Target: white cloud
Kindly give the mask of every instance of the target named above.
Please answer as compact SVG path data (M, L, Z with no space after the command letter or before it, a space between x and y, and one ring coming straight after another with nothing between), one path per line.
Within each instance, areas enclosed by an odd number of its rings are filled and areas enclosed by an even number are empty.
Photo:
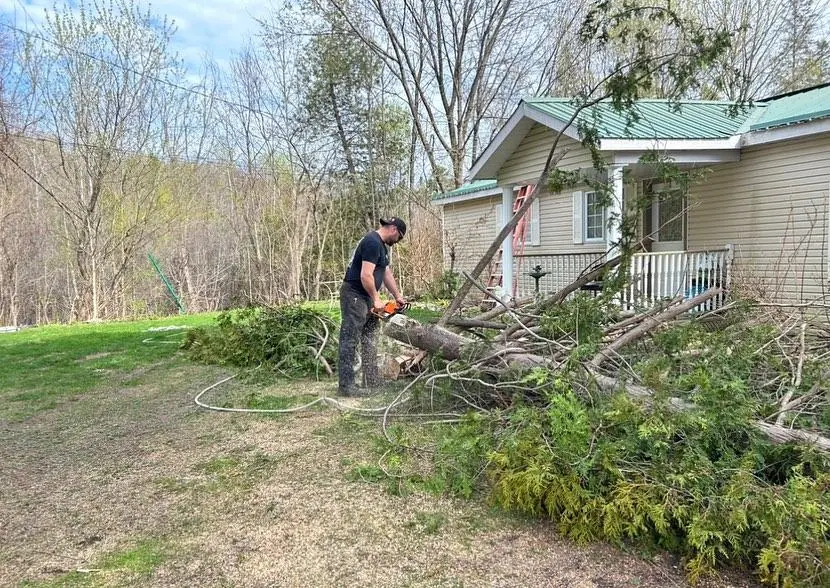
M148 8L158 16L165 16L174 21L177 29L172 44L191 72L198 70L204 56L209 56L222 65L226 64L234 53L239 51L247 42L255 37L258 31L257 18L265 18L271 10L278 10L282 4L281 0L154 0L135 0L142 9ZM21 28L29 30L38 30L44 23L44 10L52 10L55 0L0 0L0 18ZM69 5L77 5L76 1Z
M173 46L190 70L197 69L203 56L209 56L221 63L227 62L233 53L238 51L257 34L258 28L256 18L263 18L280 3L269 0L225 0L204 2L189 0L157 0L151 4L153 12L166 16L175 21L177 29L173 42Z

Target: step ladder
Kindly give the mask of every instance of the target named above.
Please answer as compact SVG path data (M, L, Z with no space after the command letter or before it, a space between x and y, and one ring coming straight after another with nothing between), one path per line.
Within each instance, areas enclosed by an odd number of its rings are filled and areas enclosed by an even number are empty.
M530 210L528 210L519 221L513 232L512 238L513 252L514 257L523 254L530 221ZM503 248L500 246L491 265L491 271L486 286L491 293L498 295L497 290L502 286L503 278L502 264ZM513 202L512 211L514 215L521 207L527 198L533 191L535 185L528 185L520 187ZM510 292L514 296L518 286L519 266L523 258L519 257L514 269L513 283Z

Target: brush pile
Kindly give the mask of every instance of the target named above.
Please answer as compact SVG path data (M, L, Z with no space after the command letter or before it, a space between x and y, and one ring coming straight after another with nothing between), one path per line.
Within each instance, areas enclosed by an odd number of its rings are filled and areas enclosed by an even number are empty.
M786 314L780 308L734 302L716 311L698 312L721 291L715 287L689 300L679 296L638 312L621 312L613 296L590 297L581 293L567 302L561 301L576 289L571 287L548 299L514 306L501 305L478 316L450 318L447 328L419 323L405 317L395 317L385 331L388 336L444 359L439 371L427 377L432 384L444 379L453 382L453 395L464 404L485 409L506 409L518 400L529 402L538 394L527 383L528 373L568 374L589 400L593 394L612 394L622 391L648 408L656 400L664 401L674 410L692 410L699 388L689 383L689 373L710 372L725 361L754 405L752 425L773 443L801 442L830 453L830 438L824 436L830 407L830 330L812 308ZM666 348L664 340L682 340ZM660 365L661 373L654 373L654 365Z
M451 317L443 326L422 324L403 317L393 319L385 334L428 353L432 360L422 363L409 399L390 406L390 415L407 412L464 413L450 434L434 447L436 468L447 488L482 488L502 507L552 519L562 534L579 541L623 539L680 553L692 581L726 563L751 568L763 581L776 585L830 586L830 324L820 304L791 307L735 300L715 311L701 311L720 290L711 289L691 299L665 300L651 308L622 312L616 294L585 295L576 286L543 300L498 306L482 314Z

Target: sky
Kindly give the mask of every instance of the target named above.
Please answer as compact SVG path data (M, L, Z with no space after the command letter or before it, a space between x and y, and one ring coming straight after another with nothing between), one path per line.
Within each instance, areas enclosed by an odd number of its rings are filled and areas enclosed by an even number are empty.
M220 67L225 66L233 53L238 50L257 33L256 18L264 18L273 9L281 4L280 0L156 0L152 2L145 0L136 0L136 4L143 8L150 7L153 12L161 16L165 15L174 20L177 30L173 38L173 47L185 64L191 76L197 72L204 56L209 56L216 60ZM44 8L51 11L56 0L0 0L0 19L23 29L37 31L44 21ZM79 4L73 0L70 5Z

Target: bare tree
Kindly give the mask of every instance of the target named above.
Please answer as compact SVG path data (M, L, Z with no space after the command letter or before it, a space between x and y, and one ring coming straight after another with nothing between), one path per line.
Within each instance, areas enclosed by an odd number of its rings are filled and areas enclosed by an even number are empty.
M75 314L80 318L100 318L107 298L119 282L127 261L151 236L151 226L161 220L156 212L161 202L164 166L150 154L162 152L165 107L174 102L164 96L171 90L165 82L165 77L179 78L182 70L168 48L173 25L148 11L143 12L128 0L119 0L109 5L82 5L76 10L64 5L63 10L47 16L44 36L29 39L21 67L34 91L34 110L45 115L37 125L54 145L46 158L59 163L47 174L27 172L50 197L63 215L68 243L75 255L71 281L77 286L78 303Z
M538 197L542 186L558 194L574 186L591 182L593 188L609 196L610 189L607 183L597 182L579 172L557 170L558 162L564 154L558 145L566 130L573 125L592 156L594 170L605 170L607 165L598 147L599 134L589 117L581 116L586 110L605 102L632 121L636 118L635 101L647 92L654 90L656 80L668 80L665 86L670 92L667 99L680 100L702 84L700 70L705 70L729 44L728 31L721 29L708 30L674 11L670 2L643 6L597 2L587 14L580 28L580 41L602 53L611 45L628 48L627 57L614 61L599 81L585 86L572 99L573 112L562 128L555 134L544 165L532 191L503 227L474 267L439 320L438 325L443 326L460 307L481 273ZM619 248L624 258L631 255L633 234L624 216L609 220L621 229Z
M686 6L687 12L704 25L711 28L722 28L731 32L731 44L718 59L708 77L709 81L702 91L705 98L744 100L767 96L773 93L798 89L823 81L830 72L830 51L826 42L827 24L824 16L828 6L826 0L750 0L743 2L732 0L699 0Z
M786 0L782 26L781 51L778 62L779 72L776 89L781 92L792 91L827 81L830 77L830 42L826 39L829 32L828 23L824 19L830 5L826 0Z
M444 0L440 2L363 0L357 3L329 0L320 4L336 9L352 29L379 58L396 78L413 120L413 130L429 162L432 176L441 189L462 184L470 153L478 150L481 132L486 136L492 131L489 118L492 106L499 102L503 109L492 117L497 126L502 120L505 102L530 88L542 89L555 71L554 59L538 60L542 46L551 47L551 38L543 25L554 19L551 4L530 0ZM444 163L449 164L449 180L443 171Z

